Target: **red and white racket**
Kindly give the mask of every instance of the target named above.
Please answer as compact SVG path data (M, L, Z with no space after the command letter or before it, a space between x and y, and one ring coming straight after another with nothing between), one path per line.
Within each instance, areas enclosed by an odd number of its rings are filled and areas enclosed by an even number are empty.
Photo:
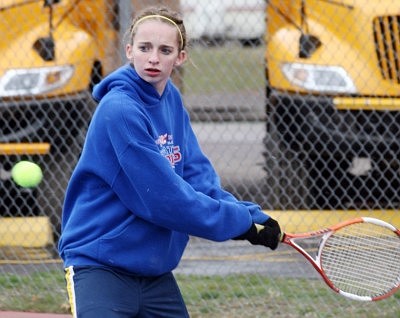
M309 261L319 273L330 288L342 295L355 300L366 301L375 301L383 299L395 293L400 286L400 231L390 224L378 219L366 217L352 219L318 231L296 234L283 233L281 241L293 247ZM303 248L305 242L308 250L310 239L317 244L315 258Z

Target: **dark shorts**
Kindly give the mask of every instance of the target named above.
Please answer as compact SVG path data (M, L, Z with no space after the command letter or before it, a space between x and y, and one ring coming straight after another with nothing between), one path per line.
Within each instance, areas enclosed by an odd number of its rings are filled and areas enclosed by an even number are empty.
M84 318L97 318L102 317L106 318L161 317L189 317L188 313L178 286L172 273L168 273L157 277L145 277L132 275L108 268L98 267L72 267L65 268L68 294L73 317Z

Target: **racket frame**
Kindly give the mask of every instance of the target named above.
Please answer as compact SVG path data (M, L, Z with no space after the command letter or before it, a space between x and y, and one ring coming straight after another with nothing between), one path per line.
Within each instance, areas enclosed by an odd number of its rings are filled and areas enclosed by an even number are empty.
M326 228L315 231L301 233L297 234L287 233L282 233L281 242L290 246L297 250L301 254L310 262L326 283L332 290L348 298L361 301L377 301L388 297L395 293L400 287L400 283L387 293L377 297L361 296L346 292L343 291L336 287L327 276L322 268L321 259L321 253L329 237L341 228L358 223L369 223L385 227L392 231L400 237L400 230L397 229L392 225L386 222L375 218L367 217L360 217L348 220L347 220ZM296 243L296 240L303 240L307 238L316 238L320 236L320 240L315 258L309 254L306 250Z

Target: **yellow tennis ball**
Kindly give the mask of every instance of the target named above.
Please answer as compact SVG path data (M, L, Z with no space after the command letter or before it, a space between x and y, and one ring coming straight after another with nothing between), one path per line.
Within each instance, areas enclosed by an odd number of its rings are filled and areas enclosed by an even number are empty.
M42 170L38 164L28 161L21 161L16 164L12 167L11 174L12 178L16 184L22 187L27 188L32 188L38 186L42 180L43 176Z

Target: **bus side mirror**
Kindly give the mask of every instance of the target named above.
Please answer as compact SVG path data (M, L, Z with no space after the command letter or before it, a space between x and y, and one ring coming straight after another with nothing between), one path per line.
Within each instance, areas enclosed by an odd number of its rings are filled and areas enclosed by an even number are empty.
M302 58L308 58L320 47L322 43L321 42L316 36L308 34L304 34L302 33L300 37L299 44L299 57Z
M43 37L36 40L33 45L34 50L35 50L44 61L51 61L55 59L55 44L54 39L50 36L48 37Z

